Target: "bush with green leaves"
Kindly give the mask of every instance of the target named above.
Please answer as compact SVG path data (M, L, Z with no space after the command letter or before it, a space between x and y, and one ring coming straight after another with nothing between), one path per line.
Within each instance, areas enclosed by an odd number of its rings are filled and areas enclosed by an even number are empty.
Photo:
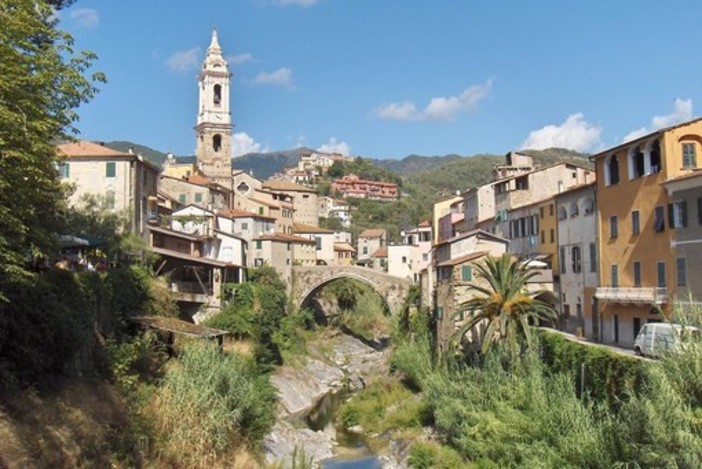
M256 448L275 422L276 398L275 388L269 383L267 375L262 374L253 360L236 354L224 354L213 344L193 343L186 346L175 367L165 375L162 385L157 391L157 404L156 425L160 433L168 436L163 445L164 455L188 466L201 465L216 458L244 440Z

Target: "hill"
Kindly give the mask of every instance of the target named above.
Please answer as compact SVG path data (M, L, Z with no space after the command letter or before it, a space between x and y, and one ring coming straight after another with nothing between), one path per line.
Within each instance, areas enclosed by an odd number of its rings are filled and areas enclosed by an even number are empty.
M167 156L167 154L149 147L128 141L111 141L104 144L104 145L114 150L124 152L128 152L130 148L135 152L143 156L146 161L159 167L161 167Z
M303 147L295 149L262 153L250 153L237 157L233 158L232 163L233 167L238 170L243 170L246 172L252 172L255 177L259 179L267 179L276 173L281 172L284 167L292 167L297 166L300 153L307 149Z
M437 166L459 159L464 158L459 155L454 154L443 156L422 156L412 154L400 160L391 159L379 160L372 160L374 164L402 176L406 176L418 172L431 169Z

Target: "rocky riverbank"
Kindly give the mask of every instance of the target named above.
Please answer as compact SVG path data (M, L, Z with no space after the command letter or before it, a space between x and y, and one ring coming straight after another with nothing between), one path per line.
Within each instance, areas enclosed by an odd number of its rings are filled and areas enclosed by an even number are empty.
M313 409L325 395L343 390L353 392L365 387L365 382L375 376L387 374L388 368L389 349L377 350L350 336L337 331L320 331L320 337L310 345L310 356L302 366L282 366L270 380L277 387L280 398L278 421L263 443L267 463L291 462L295 448L316 462L333 457L337 444L334 428L316 431L295 424L306 413Z

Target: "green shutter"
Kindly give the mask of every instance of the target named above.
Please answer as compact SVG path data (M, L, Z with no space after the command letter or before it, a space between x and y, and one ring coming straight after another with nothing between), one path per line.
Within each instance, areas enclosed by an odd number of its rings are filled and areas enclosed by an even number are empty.
M106 177L111 178L116 176L116 163L114 162L107 162L106 165Z
M465 281L471 281L472 279L472 267L470 266L462 266L462 280Z

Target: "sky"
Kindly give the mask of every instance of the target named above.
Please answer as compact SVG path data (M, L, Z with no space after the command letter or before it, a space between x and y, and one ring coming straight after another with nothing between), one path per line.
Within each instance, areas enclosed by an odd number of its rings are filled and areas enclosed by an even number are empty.
M90 50L99 56L93 70L105 72L109 80L93 100L79 109L81 138L98 141L127 140L178 155L194 155L198 73L215 27L232 76L230 107L235 124L233 157L253 151L275 151L301 147L378 159L455 154L504 154L512 150L562 147L592 154L657 129L697 117L694 104L702 102L702 63L700 59L702 3L698 0L532 0L142 0L78 0L69 8L59 11L59 27L73 34L78 49Z

